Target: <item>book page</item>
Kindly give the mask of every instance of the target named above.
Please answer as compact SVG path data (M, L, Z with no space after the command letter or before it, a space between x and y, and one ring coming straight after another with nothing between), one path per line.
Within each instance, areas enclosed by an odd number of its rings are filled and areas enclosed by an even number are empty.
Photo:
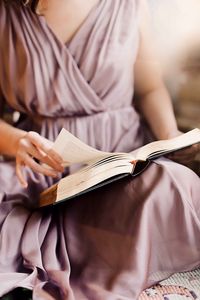
M136 159L137 160L145 160L149 158L149 159L163 155L173 151L181 149L193 145L191 144L200 143L200 129L196 128L184 134L174 138L167 140L162 140L153 142L142 147L136 150L131 153Z
M93 166L88 166L79 170L75 173L67 176L60 180L57 187L57 195L56 202L60 201L67 198L72 197L100 183L103 181L115 176L123 174L132 174L134 167L130 162L130 161L119 157L118 159L114 159L109 161L108 163L104 162L100 163L94 163Z
M86 164L94 160L101 159L108 156L115 156L119 154L117 153L113 153L100 151L86 144L77 138L65 129L63 128L59 134L53 146L53 148L56 152L60 154L64 161L63 165L65 166L69 166L69 165L81 163L82 164Z

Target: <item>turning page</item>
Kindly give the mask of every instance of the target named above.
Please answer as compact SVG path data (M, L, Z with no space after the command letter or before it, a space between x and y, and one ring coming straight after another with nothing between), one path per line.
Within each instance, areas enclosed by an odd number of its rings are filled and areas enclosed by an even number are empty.
M64 166L66 166L79 163L87 163L94 160L99 159L100 159L109 155L113 155L113 153L105 152L97 150L96 149L91 147L80 140L73 135L65 129L63 128L59 134L53 146L53 148L56 152L60 154L64 161Z

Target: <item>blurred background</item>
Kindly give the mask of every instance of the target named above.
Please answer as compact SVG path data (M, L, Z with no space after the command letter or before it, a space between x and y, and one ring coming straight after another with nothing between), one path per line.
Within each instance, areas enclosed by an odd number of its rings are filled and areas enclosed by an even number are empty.
M180 129L184 131L197 127L200 128L200 0L147 0L148 2L150 14L150 19L152 27L151 29L156 48L157 54L160 62L164 80L172 97L177 120ZM199 176L200 174L200 154L190 166Z
M147 0L149 6L153 37L156 44L157 53L160 61L164 79L171 95L173 100L177 118L180 127L186 130L195 127L200 127L200 0Z

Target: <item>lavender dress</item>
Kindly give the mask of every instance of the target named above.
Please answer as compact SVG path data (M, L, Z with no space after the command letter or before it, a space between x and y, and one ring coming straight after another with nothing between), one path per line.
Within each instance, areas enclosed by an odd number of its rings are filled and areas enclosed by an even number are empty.
M33 289L33 299L100 300L108 300L137 299L143 289L167 277L174 272L192 269L200 265L200 182L198 177L189 169L167 160L161 159L156 161L140 176L123 180L55 207L39 210L35 208L40 191L54 182L50 179L26 169L29 185L28 189L22 189L15 175L15 162L0 162L0 296L18 286ZM1 107L4 100L13 108L21 112L23 117L18 126L28 131L35 130L53 141L63 126L88 144L105 151L130 151L145 143L147 134L132 103L134 78L133 67L136 57L139 37L138 24L139 0L101 0L92 10L78 31L69 43L63 44L59 41L47 25L44 18L34 15L27 9L7 4L0 0L0 79Z

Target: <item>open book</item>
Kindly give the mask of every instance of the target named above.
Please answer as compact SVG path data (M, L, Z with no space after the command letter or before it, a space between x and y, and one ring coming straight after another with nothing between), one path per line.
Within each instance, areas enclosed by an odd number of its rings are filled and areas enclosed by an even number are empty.
M60 154L64 162L64 166L70 166L76 164L84 165L79 170L74 173L63 178L59 182L42 192L40 196L40 206L44 206L57 203L79 195L129 175L135 176L145 169L151 160L155 159L160 156L165 155L169 153L189 146L196 143L200 143L200 129L196 128L184 134L172 139L156 141L148 144L130 153L112 153L100 151L93 148L84 143L66 130L62 129L53 146L53 149Z

